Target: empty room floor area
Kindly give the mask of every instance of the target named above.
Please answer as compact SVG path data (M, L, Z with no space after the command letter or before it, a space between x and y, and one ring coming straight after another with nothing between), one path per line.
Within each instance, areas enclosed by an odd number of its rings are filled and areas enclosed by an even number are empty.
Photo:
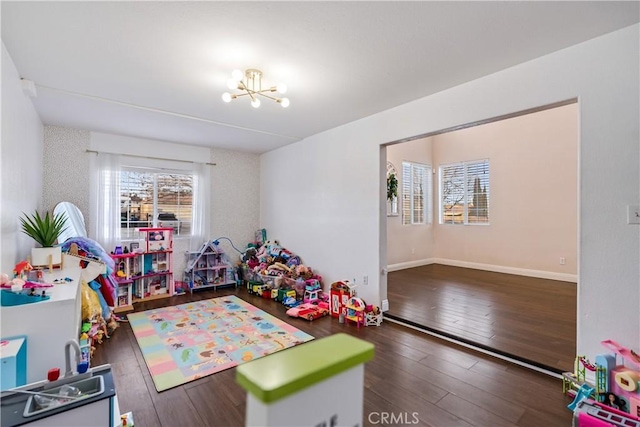
M572 283L442 265L434 264L392 272L388 275L388 297L390 309L384 314L401 319L453 338L558 372L572 371L576 345L576 284Z

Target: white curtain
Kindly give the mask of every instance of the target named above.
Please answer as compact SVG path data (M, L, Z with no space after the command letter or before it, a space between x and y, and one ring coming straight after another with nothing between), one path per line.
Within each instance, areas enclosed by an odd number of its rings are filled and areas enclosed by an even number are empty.
M99 152L92 160L91 171L91 235L108 253L114 250L115 246L121 244L120 203L120 155Z
M193 172L194 179L193 192L194 196L193 200L192 217L192 235L190 241L190 250L195 251L199 250L203 243L211 238L210 234L211 176L210 166L203 163L194 163Z

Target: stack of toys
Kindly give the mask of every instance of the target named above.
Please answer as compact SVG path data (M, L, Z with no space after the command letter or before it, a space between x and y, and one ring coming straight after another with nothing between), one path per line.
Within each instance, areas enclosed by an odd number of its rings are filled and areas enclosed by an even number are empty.
M243 270L250 281L260 281L268 284L272 287L278 287L286 285L292 288L301 280L305 281L313 279L321 282L321 277L315 275L311 267L302 264L300 257L283 247L276 241L268 241L258 248L252 247L246 250L243 259L248 268ZM300 296L305 291L301 290Z

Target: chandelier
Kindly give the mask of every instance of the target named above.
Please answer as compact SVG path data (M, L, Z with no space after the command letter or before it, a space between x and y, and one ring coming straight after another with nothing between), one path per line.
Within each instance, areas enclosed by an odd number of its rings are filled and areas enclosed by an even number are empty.
M262 90L262 71L255 69L247 69L243 75L241 70L236 69L232 73L232 78L227 81L227 86L232 90L238 90L242 93L233 93L225 92L222 96L223 101L228 103L237 98L244 96L248 96L251 100L251 104L254 108L258 108L261 103L259 96L268 98L278 103L284 108L288 107L290 103L289 99L285 97L279 98L268 94L275 92L282 94L286 93L287 89L286 85L281 83L276 86L269 87Z

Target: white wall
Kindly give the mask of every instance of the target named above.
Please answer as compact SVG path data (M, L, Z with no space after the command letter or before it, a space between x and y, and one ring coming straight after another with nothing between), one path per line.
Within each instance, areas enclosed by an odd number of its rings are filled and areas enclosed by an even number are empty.
M16 263L30 255L30 248L36 246L35 242L21 232L19 218L23 212L31 214L42 206L43 126L28 96L23 93L19 74L3 43L2 44L2 59L1 114L2 118L0 159L1 165L1 195L0 199L1 239L0 271L10 274Z
M631 348L640 348L640 269L640 232L637 226L626 225L626 204L640 204L639 81L640 25L635 25L592 40L311 137L301 142L261 155L261 225L323 274L326 281L368 275L369 285L360 287L359 295L375 304L386 297L386 288L380 286L381 266L387 262L379 259L382 219L380 144L575 98L579 99L580 166L579 191L578 327L577 352L593 357L603 351L600 341L613 339Z
M432 138L423 138L387 147L387 158L395 167L398 173L398 216L390 216L386 218L387 226L387 265L397 264L412 265L413 262L432 258L434 245L433 236L434 224L416 225L402 225L402 188L403 184L402 173L402 162L407 161L429 165L435 168L433 161ZM437 216L433 215L433 220L437 223Z

